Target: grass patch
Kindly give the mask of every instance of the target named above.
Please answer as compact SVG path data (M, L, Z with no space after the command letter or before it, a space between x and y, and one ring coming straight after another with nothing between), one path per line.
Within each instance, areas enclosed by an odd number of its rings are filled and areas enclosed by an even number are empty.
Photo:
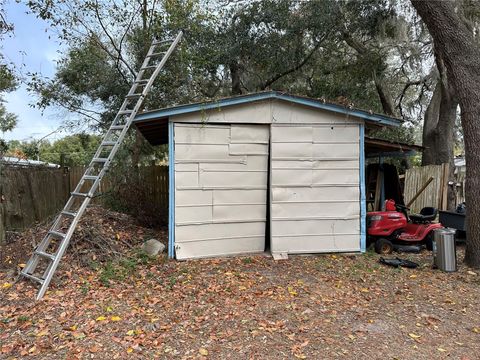
M126 257L111 261L108 261L100 270L99 279L103 286L108 287L111 285L112 281L122 281L130 276L134 275L139 265L140 266L147 265L156 259L156 257L152 257L140 250L136 250L130 257Z
M242 260L243 264L249 264L253 263L253 259L249 257L244 258Z

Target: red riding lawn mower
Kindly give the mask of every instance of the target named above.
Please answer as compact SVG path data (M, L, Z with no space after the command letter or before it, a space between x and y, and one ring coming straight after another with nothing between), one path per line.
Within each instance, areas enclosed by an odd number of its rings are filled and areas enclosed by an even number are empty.
M425 245L428 250L432 250L433 242L433 230L444 227L439 223L432 223L437 216L438 210L432 207L426 207L421 210L420 214L408 215L409 208L403 205L396 204L394 200L389 199L385 201L385 211L371 212L367 214L367 227L368 241L375 243L375 251L380 254L388 254L393 252L397 245Z

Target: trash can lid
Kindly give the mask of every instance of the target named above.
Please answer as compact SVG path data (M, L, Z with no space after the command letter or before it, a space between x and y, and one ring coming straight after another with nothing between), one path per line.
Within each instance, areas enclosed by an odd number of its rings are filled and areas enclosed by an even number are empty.
M454 234L456 233L456 229L450 228L440 228L436 229L433 229L434 233L445 234Z

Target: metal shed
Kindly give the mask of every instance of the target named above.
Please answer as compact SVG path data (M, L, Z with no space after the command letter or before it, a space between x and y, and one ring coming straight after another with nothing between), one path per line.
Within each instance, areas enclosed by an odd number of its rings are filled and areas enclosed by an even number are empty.
M402 120L323 101L276 92L263 92L202 103L190 104L152 111L138 115L135 121L136 126L153 145L169 143L170 177L169 256L184 259L254 253L269 251L278 259L291 254L329 252L360 252L365 250L364 136L366 126L399 126Z

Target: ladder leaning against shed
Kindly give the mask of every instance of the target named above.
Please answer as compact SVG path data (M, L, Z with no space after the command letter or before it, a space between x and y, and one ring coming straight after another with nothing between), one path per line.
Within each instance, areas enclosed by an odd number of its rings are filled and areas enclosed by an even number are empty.
M184 34L180 31L174 39L160 41L154 40L151 45L138 74L120 109L102 140L99 147L81 179L63 209L57 216L52 226L45 237L37 246L20 275L31 280L38 282L41 286L37 295L37 300L41 299L44 295L55 271L62 257L68 246L77 225L111 163L132 122L139 110L155 79L176 47Z

